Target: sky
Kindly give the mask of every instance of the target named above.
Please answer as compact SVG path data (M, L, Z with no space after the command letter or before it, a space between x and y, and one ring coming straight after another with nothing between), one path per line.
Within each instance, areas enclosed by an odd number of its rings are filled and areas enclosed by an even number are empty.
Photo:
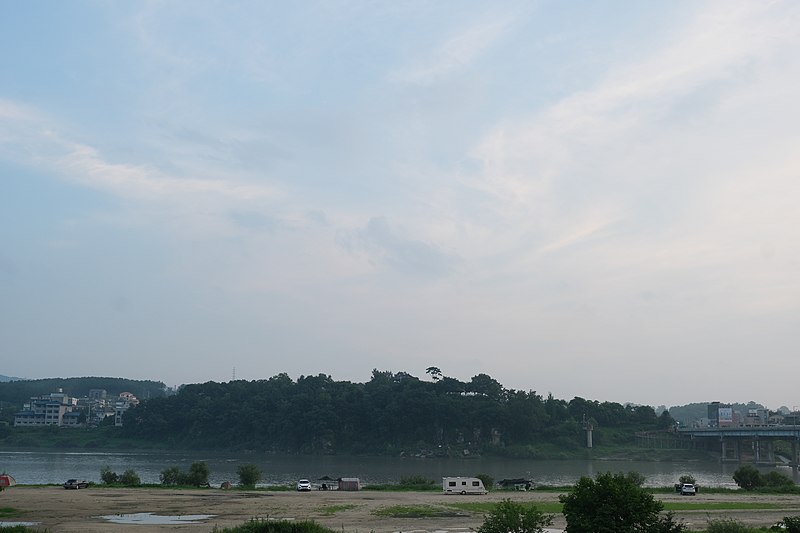
M0 2L0 374L22 377L115 376L180 383L326 374L337 380L368 381L374 368L427 378L430 365L461 381L485 372L509 388L598 400L670 406L703 401L755 401L772 408L800 405L797 383L800 306L800 3L789 1L346 1L80 1Z

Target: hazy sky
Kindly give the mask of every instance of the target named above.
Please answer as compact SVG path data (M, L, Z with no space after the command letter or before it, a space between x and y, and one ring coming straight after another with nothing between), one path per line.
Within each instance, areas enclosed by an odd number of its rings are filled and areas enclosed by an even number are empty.
M211 380L252 379L325 373L337 380L367 381L373 368L424 375L430 365L459 380L484 372L511 388L610 401L673 405L706 400L761 402L771 407L800 405L797 383L800 295L800 2L463 1L204 1L126 2L88 1L0 2L0 374L27 377L102 375L161 380L170 385Z

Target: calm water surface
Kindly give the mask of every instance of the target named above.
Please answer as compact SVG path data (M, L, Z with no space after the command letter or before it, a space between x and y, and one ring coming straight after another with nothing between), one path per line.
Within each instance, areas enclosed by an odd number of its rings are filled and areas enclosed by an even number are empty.
M580 460L550 461L490 458L453 459L327 456L306 456L192 452L169 453L161 452L41 452L0 451L0 470L9 473L21 484L45 484L62 483L69 478L78 478L100 483L99 471L105 464L119 474L128 469L136 470L143 483L158 483L160 471L174 465L186 470L193 461L206 461L210 468L212 485L227 481L236 482L238 465L254 463L263 471L262 485L292 484L302 477L314 481L322 477L359 477L364 484L395 483L405 476L418 475L435 480L448 476L487 474L498 480L505 478L530 478L537 484L554 485L570 485L582 476L593 476L598 473L638 471L644 475L648 486L671 486L683 474L692 474L700 486L737 487L731 477L738 465L713 462L655 462ZM793 473L789 467L776 467L779 471L791 477Z

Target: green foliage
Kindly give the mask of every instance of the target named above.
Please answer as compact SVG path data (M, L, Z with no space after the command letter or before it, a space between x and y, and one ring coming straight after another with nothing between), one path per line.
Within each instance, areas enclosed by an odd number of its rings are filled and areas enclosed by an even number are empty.
M409 476L402 476L400 479L399 485L404 488L410 488L427 489L432 487L437 486L436 482L425 477L421 475L413 475Z
M159 476L160 482L164 485L179 485L183 483L185 475L182 472L178 466L173 466L166 469L162 470Z
M517 503L505 498L486 516L483 523L478 529L478 533L542 533L545 527L552 525L553 516L545 514L534 506Z
M782 521L777 524L777 528L781 529L787 533L800 533L800 516L794 516L792 517L784 517Z
M646 480L645 476L639 472L635 471L629 471L625 476L628 481L634 485L638 487L642 487Z
M692 475L687 474L685 475L681 475L679 478L679 483L682 484L696 484L696 480L695 479Z
M657 429L658 420L651 408L576 398L569 402L539 395L534 391L508 390L487 374L480 374L465 382L446 376L435 379L420 379L407 373L374 370L371 379L364 383L335 381L328 375L302 376L295 381L284 373L265 380L185 385L175 396L151 399L128 411L120 438L149 440L164 446L203 449L254 449L318 454L337 453L407 453L443 456L461 455L465 448L472 452L519 450L522 456L552 457L581 451L585 437L579 424L585 415L599 421L595 444L633 441L633 431ZM431 366L427 374L438 376L437 369ZM230 417L234 410L241 416Z
M787 487L794 486L794 481L781 473L773 470L761 476L762 485L768 487Z
M752 490L762 485L763 483L760 472L754 467L750 465L743 465L734 472L733 477L738 486L745 490Z
M708 520L705 532L708 533L750 533L751 529L739 521L731 518L725 518L721 519Z
M634 484L624 474L601 473L594 480L588 477L582 477L568 495L560 495L559 499L563 504L563 513L567 521L566 533L636 533L653 530L659 523L659 513L664 506L648 492Z
M126 469L123 473L119 478L119 483L125 486L133 487L141 485L141 481L139 475L132 469Z
M398 505L381 508L372 512L377 516L399 518L433 518L463 516L463 515L441 507L423 504L416 505Z
M100 473L100 477L103 483L108 485L115 484L119 481L119 477L115 472L111 471L109 465L104 465L106 466L101 467Z
M490 490L493 488L494 482L494 478L491 476L487 474L478 474L474 477L476 477L481 480L486 490Z
M231 528L225 528L221 529L215 526L213 533L339 533L335 531L320 525L312 521L289 521L253 520L242 525Z
M237 466L237 474L239 478L239 484L244 487L254 487L261 479L262 473L259 467L254 464L245 464Z
M190 466L189 471L186 477L186 483L195 486L207 486L209 483L210 470L206 462L202 461L192 462Z

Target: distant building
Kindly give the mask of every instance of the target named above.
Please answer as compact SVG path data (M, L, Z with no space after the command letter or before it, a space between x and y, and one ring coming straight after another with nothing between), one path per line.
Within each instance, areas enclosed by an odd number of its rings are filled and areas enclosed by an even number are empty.
M78 413L72 416L73 410L77 403L77 400L68 396L60 388L57 392L38 397L32 397L29 403L25 404L22 411L15 413L14 422L14 427L37 426L76 426Z
M129 392L121 392L114 406L115 426L123 426L123 416L126 411L132 407L136 406L140 403L136 396Z

